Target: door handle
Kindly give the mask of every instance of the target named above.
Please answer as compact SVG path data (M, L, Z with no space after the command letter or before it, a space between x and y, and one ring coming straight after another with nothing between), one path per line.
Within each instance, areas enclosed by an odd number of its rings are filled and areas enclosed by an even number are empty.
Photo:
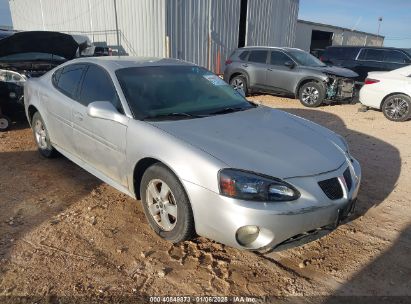
M241 66L245 67L248 67L248 64L244 64Z
M268 71L273 71L273 69L272 68L268 68Z
M80 121L83 121L83 117L84 118L82 114L78 112L74 112L74 114L73 114L76 119Z

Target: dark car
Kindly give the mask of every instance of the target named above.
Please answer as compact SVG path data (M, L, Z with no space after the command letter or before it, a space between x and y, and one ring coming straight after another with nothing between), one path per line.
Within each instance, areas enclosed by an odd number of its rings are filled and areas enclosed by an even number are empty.
M363 82L367 76L369 72L380 71L391 71L411 64L411 49L405 49L381 47L365 47L343 46L331 46L326 49L324 53L320 58L324 63L336 66L339 66L350 69L356 72L359 76L357 80Z
M236 89L242 89L246 94L253 93L270 93L295 96L299 98L302 104L308 107L316 107L321 105L325 101L335 101L352 100L355 94L355 78L359 76L350 70L339 67L334 67L326 65L309 53L299 49L293 48L258 47L247 47L235 50L226 62L226 67L224 73L224 80L230 84Z
M55 67L68 60L78 57L85 50L91 46L89 39L84 36L63 34L58 32L36 31L30 31L28 32L12 32L6 33L0 41L0 131L4 131L8 129L10 121L5 112L10 112L19 104L23 104L23 86L28 78L39 77Z

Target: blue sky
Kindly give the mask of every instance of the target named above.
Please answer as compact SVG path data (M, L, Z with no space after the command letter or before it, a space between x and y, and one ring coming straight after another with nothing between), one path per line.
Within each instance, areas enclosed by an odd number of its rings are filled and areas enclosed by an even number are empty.
M12 24L9 7L8 0L0 0L0 26L2 25L6 25L10 26Z
M378 23L378 17L382 16L383 20L380 33L386 37L385 46L406 47L411 48L411 0L300 0L300 7L299 18L305 20L335 25L359 30L373 33L377 33ZM11 20L8 0L0 0L0 25L11 25Z
M377 33L378 27L378 17L383 16L380 34L386 36L385 46L404 47L411 48L411 0L300 0L300 5L299 18L305 20L335 25L350 28L356 27L355 29L372 33Z

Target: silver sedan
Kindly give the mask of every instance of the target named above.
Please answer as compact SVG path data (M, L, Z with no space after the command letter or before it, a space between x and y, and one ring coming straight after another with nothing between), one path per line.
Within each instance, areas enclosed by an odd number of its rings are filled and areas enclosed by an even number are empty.
M102 57L77 59L66 63L37 79L29 80L25 87L25 107L40 153L46 157L53 157L57 151L113 187L137 199L141 199L148 222L158 235L174 243L183 241L198 235L238 248L253 250L267 250L297 241L323 230L331 230L352 212L359 188L361 176L360 165L350 154L346 141L340 136L325 128L297 116L248 102L240 91L235 90L217 76L201 67L178 60L149 58L124 58Z

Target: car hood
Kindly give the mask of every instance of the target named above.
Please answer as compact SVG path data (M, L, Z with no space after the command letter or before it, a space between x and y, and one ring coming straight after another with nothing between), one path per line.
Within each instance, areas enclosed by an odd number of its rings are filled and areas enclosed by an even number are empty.
M322 72L327 74L331 74L336 76L350 78L355 78L359 76L359 75L351 70L345 68L333 66L326 66L324 67L306 67L304 68Z
M75 58L79 50L81 51L82 47L86 44L85 39L81 39L70 35L57 32L37 31L31 31L27 32L19 32L0 40L0 57L22 53L47 53L63 57L68 60Z
M228 167L252 171L280 178L287 178L299 176L307 176L332 171L340 167L346 160L345 155L336 143L338 139L336 134L311 122L281 111L263 107L259 107L249 110L204 118L173 121L151 122L149 123L176 137L206 152L227 164Z

